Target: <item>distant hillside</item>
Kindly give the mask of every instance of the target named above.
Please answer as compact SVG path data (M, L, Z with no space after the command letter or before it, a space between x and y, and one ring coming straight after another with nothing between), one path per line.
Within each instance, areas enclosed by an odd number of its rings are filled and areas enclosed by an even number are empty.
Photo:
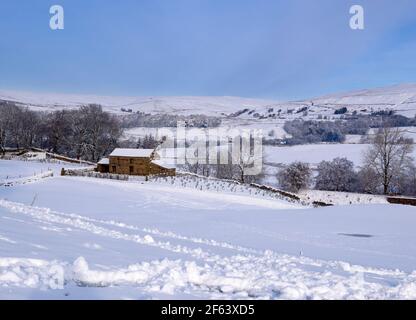
M327 106L335 108L342 106L359 111L366 108L385 109L395 110L397 113L414 116L416 112L416 84L403 84L401 85L372 89L355 91L344 93L328 95L314 99L312 99L315 106Z
M0 100L16 102L30 107L34 109L49 110L67 108L76 108L84 104L88 104L92 103L101 104L108 111L116 113L122 113L122 109L126 110L131 109L132 112L140 111L148 113L171 113L184 115L195 114L204 114L212 116L224 116L238 111L245 108L255 108L275 104L275 101L235 97L195 97L191 96L177 97L133 97L111 96L79 95L46 93L34 93L14 91L4 91L0 90Z
M80 95L45 93L34 93L14 91L0 91L0 100L16 102L34 109L45 110L50 110L66 108L76 108L84 104L95 103L100 104L108 111L115 113L122 113L128 111L134 112L139 111L155 114L174 114L179 115L202 114L213 116L243 119L288 119L301 117L312 119L325 117L334 118L335 111L343 107L347 107L347 114L355 113L366 114L382 110L393 110L397 113L412 117L416 115L416 84L403 84L383 88L367 89L342 93L332 94L320 97L298 101L279 102L270 100L255 99L236 97L195 97L191 96L175 97L133 97L111 96Z

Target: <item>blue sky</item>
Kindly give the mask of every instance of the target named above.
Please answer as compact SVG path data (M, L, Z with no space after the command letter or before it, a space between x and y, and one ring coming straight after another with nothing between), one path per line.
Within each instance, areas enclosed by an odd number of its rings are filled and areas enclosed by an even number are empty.
M0 8L0 89L118 95L221 95L282 99L300 99L334 92L416 81L416 1L412 0L281 0L131 0L115 1L93 0L1 0ZM349 7L354 4L361 4L365 10L365 31L352 31L349 26ZM49 27L49 7L55 4L63 5L65 12L65 30L52 31Z

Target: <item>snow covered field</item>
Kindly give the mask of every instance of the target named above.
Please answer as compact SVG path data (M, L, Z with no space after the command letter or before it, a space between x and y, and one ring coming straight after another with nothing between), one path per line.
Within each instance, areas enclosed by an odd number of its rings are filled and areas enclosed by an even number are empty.
M266 162L277 164L288 164L297 161L303 161L315 165L322 161L330 161L338 157L345 157L351 161L353 161L356 166L361 166L362 164L364 152L369 148L369 144L308 144L310 145L287 146L276 147L272 146L265 146L265 152ZM413 152L413 155L416 159L416 147Z
M222 122L220 127L211 129L210 131L204 131L203 129L199 129L200 134L197 134L187 137L188 141L197 137L204 136L209 136L210 139L217 139L222 140L230 135L230 130L243 130L251 132L255 132L255 130L261 130L263 137L282 139L292 137L283 129L284 121L259 120L235 119L224 119ZM166 132L171 132L176 137L177 130L174 127L166 128L167 127L159 128L137 127L125 130L124 135L125 139L133 138L135 139L142 138L146 135L151 135L155 136L162 135L166 135ZM197 131L193 130L194 134Z
M5 180L20 178L26 178L44 173L50 171L51 171L56 175L60 175L60 170L64 167L69 169L72 168L79 168L80 165L64 163L60 163L59 161L49 162L29 161L7 160L1 161L0 159L0 181Z
M32 183L10 187L0 187L0 298L116 299L237 298L270 299L357 299L416 298L416 216L412 207L381 204L335 207L315 209L257 195L203 190L160 182L122 182L88 178L62 177L57 176ZM39 164L0 161L0 174L6 176L5 170L20 171L25 165L30 173ZM65 280L61 289L52 289L62 275Z

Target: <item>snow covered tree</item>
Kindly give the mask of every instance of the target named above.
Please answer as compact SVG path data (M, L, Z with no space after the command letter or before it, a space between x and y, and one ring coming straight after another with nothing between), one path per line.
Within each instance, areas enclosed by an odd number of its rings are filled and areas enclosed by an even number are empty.
M103 155L107 154L117 146L117 141L122 134L117 121L113 116L108 113L103 111L101 105L90 105L85 107L81 107L80 112L85 114L85 120L89 125L87 126L88 140L87 138L90 148L90 159L93 161L98 161Z
M71 137L71 130L69 118L69 112L65 110L60 111L56 111L51 113L46 116L44 127L46 132L45 131L46 138L48 142L46 148L50 150L55 153L59 153L66 154L70 148L69 144L70 144L69 138Z
M357 175L354 169L354 163L345 158L336 158L332 161L323 161L319 164L317 169L318 173L315 182L315 187L317 190L340 191L349 192L353 191L356 184L357 179Z
M3 154L8 144L8 140L10 132L10 122L9 115L10 114L9 110L12 107L5 103L1 103L0 106L0 149Z
M280 171L277 176L279 183L280 187L288 191L293 192L297 192L301 190L309 187L311 179L311 170L309 164L300 162L295 162Z
M398 193L408 196L416 196L416 166L415 164L411 164L404 170L404 174L400 177L397 179L399 180L397 184L398 188Z
M244 134L233 137L232 151L230 155L232 164L233 178L242 183L252 183L257 182L262 179L263 173L264 150L262 146L262 137L257 136L250 134Z
M161 142L156 139L155 138L154 136L150 134L148 135L146 134L143 138L139 138L136 147L142 149L153 149L157 147Z
M388 194L393 192L397 192L398 187L396 183L400 183L398 178L402 176L406 168L410 166L413 161L411 154L413 150L413 140L405 138L404 131L399 128L390 127L386 124L383 125L372 140L372 143L365 155L364 162L365 166L372 169L377 173L377 179L382 186L384 194Z
M48 113L38 112L6 102L0 102L0 149L4 154L5 147L22 148L36 147L50 150L65 155L95 161L107 154L117 145L122 132L120 128L119 121L111 114L103 111L100 105L90 105L84 106L77 110L65 111L56 111Z
M357 183L356 187L354 191L356 192L374 194L380 193L380 185L377 172L373 169L369 167L364 167L358 172L357 179Z
M70 128L71 154L76 157L86 159L84 160L96 161L103 156L107 154L115 148L122 133L118 122L116 118L108 113L103 111L101 106L97 105L86 105L88 106L83 106L78 110L73 111L69 114Z
M33 146L39 137L39 132L40 114L27 108L23 108L11 103L2 103L0 106L0 146L3 151L5 147L9 147L24 148Z
M342 132L339 123L326 121L305 121L298 119L291 121L286 121L284 125L285 131L293 137L286 139L286 143L291 145L311 143L326 142L342 142L345 140L345 136Z

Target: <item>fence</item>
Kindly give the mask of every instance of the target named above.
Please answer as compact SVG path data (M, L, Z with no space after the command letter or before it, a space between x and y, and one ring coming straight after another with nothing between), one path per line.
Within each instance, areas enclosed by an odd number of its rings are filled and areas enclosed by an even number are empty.
M300 201L301 200L297 195L284 191L268 186L251 183L250 185L253 187L263 190L272 191L270 192L276 193L284 197L289 198L296 201Z
M71 163L83 164L92 165L96 165L96 163L88 161L77 159L72 158L64 156L50 152L47 151L42 149L32 147L30 150L36 152L42 152L46 154L46 156L53 159Z
M0 182L0 186L10 187L15 185L19 185L29 183L35 182L49 177L53 177L53 171L49 170L49 171L44 172L30 176L13 179L8 179L1 181Z
M397 197L387 197L387 201L392 204L399 204L403 205L416 206L416 198Z
M297 202L303 205L312 205L315 207L324 207L333 206L333 204L329 204L321 201L306 202L296 195L279 189L264 185L254 184L256 183L251 183L250 186L263 190L269 191L270 192L275 193L286 199Z
M238 185L242 185L242 183L236 180L230 179L225 179L208 176L201 175L189 172L181 171L180 171L176 173L176 176L181 177L191 177L200 178L206 180L219 181L226 182Z
M106 173L101 173L93 171L95 169L93 168L89 168L85 169L62 169L61 174L63 176L71 176L88 177L106 179L118 180L125 181L129 180L129 176L127 175L114 174Z

